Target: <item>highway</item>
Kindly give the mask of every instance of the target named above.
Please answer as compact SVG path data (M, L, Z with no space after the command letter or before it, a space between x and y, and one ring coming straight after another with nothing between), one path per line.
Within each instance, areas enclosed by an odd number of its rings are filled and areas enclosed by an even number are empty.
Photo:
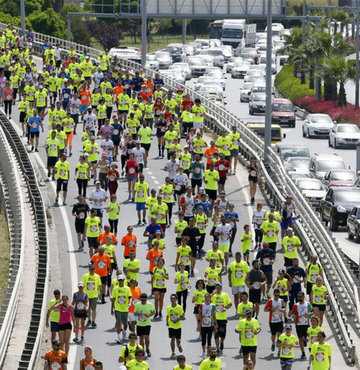
M328 139L323 139L303 138L302 133L302 120L297 117L296 127L292 128L284 127L281 131L287 135L283 142L287 143L307 145L311 154L315 153L324 154L336 153L343 158L345 164L354 171L356 171L356 149L335 149L328 146ZM225 74L226 78L225 99L227 109L245 122L255 121L258 122L265 122L264 115L249 115L248 103L240 102L240 89L243 84L243 79L233 79L230 74ZM353 240L349 240L345 228L339 228L340 232L334 232L333 234L340 247L347 256L357 263L360 261L360 245ZM350 102L354 102L353 84L349 82L346 86ZM186 84L193 86L193 79ZM280 67L278 64L278 71Z
M77 284L86 271L89 259L87 243L83 252L76 251L77 245L74 227L74 220L71 214L72 206L76 203L77 187L73 179L74 169L77 163L81 148L80 135L82 128L80 124L73 143L73 156L69 158L71 172L67 205L56 206L54 202L55 198L54 183L46 181L45 163L46 159L44 144L46 134L40 135L40 152L30 154L42 168L40 175L49 216L51 221L50 230L51 265L51 289L60 288L63 294L72 295ZM104 363L104 369L116 369L118 357L122 346L117 344L114 326L115 320L110 314L110 304L108 296L104 305L98 305L97 328L86 330L84 343L78 344L72 343L69 357L71 369L78 369L85 345L93 345L95 357ZM126 227L133 224L138 240L138 257L141 263L139 278L139 285L143 292L150 293L148 266L145 256L147 251L146 240L142 236L145 226L137 226L135 204L127 201L127 184L121 181L117 194L121 206L118 239L126 233ZM250 223L252 212L249 202L247 175L245 169L239 169L236 176L231 176L226 184L227 198L235 204L235 209L239 214L240 218L238 235L234 244L234 252L240 249L240 233L244 224ZM170 350L165 319L152 323L151 342L152 357L148 360L151 370L158 369L170 370L176 365L176 361L170 359ZM197 339L198 334L195 330L195 319L193 314L191 301L192 289L188 301L188 309L183 326L183 337L182 344L188 363L197 369L201 361L201 346ZM272 355L270 349L270 337L268 321L268 314L261 309L260 320L262 330L258 339L257 368L262 369L269 366L280 368L279 359ZM233 331L238 321L234 319L235 310L233 306L229 311L228 333L223 354L223 368L240 368L239 346L238 335ZM162 169L166 161L157 159L157 148L154 137L150 154L149 169L145 169L145 179L152 188L158 189L163 183L166 174ZM170 302L170 294L176 290L173 282L175 273L173 268L176 252L173 227L167 230L165 256L166 266L171 274L164 302L165 308ZM228 109L242 108L235 113L246 119L248 105L238 102L238 89L243 81L228 79L227 94L229 100ZM336 333L331 331L327 319L323 326L333 347L333 366L346 367L342 352L336 342ZM207 264L204 259L197 261L195 273L196 277L190 279L193 287L197 278L202 277ZM298 370L305 368L306 362L300 360L300 350L295 350L296 356L293 369ZM50 348L48 330L46 330L45 340L43 344L42 355ZM116 252L121 268L123 260L123 248L118 245ZM279 254L273 271L282 268L283 258ZM20 134L17 108L13 114L14 122ZM205 243L205 250L210 249L209 226ZM225 277L224 291L232 297ZM89 191L95 188L91 181ZM43 369L42 360L37 369ZM177 218L176 213L173 219L173 226ZM47 121L45 121L45 133L47 129ZM251 261L254 257L253 251L250 258ZM235 97L230 100L231 92ZM40 65L38 57L36 62Z

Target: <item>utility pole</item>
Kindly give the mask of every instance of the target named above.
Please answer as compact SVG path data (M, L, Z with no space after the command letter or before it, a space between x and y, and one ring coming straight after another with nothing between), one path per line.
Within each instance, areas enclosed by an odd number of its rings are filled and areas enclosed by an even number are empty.
M355 108L358 109L359 107L359 0L356 0L356 71L355 90Z
M320 78L318 77L319 71L319 55L316 55L315 62L315 95L316 101L318 101L320 100L321 90ZM319 21L317 20L315 24L316 29L316 33L318 33L319 29Z
M142 29L142 37L141 56L141 63L143 67L145 66L146 62L146 56L147 48L146 50L147 44L147 5L146 0L142 0L141 3L141 9Z
M264 153L265 163L269 163L269 150L271 146L271 122L272 100L272 73L271 69L272 61L272 0L268 0L267 3L268 10L267 17L267 39L266 62L266 101L265 124L265 144Z
M305 24L306 8L306 0L303 0L303 10L302 14L304 18L302 22L302 42L304 45L305 41Z
M182 44L186 44L186 40L187 26L187 20L185 17L182 21Z
M26 24L25 17L26 19L25 12L25 4L24 0L20 0L20 5L21 21L21 28L24 33L26 29Z

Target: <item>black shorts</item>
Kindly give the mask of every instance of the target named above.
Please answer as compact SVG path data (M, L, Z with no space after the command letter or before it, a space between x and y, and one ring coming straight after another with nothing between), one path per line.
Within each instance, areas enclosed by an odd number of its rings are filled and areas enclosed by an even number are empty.
M219 184L224 185L226 181L227 178L225 177L220 177L218 183Z
M191 184L192 188L195 188L197 186L200 188L202 185L202 179L191 179Z
M200 310L199 312L199 305L196 304L194 307L193 313L195 314L199 314Z
M54 167L57 162L58 158L56 157L48 157L47 160L47 167Z
M197 257L197 246L190 246L191 248L191 256L195 258Z
M112 271L116 270L117 268L117 264L115 262L111 262L111 267Z
M248 181L250 181L254 183L257 183L258 181L258 177L249 176L248 179Z
M243 356L245 356L249 354L250 353L256 353L257 349L257 346L241 346L241 348Z
M76 233L81 233L81 235L84 231L85 225L85 221L75 221L75 227Z
M151 144L149 143L141 143L141 147L143 148L147 151L149 151Z
M40 132L38 131L36 132L30 132L30 137L32 138L37 137L35 138L39 138Z
M217 190L207 189L205 189L206 194L208 195L209 199L216 200L217 198Z
M152 289L154 293L155 292L166 293L167 289L166 291L166 288L157 288L155 287Z
M79 114L75 114L71 115L71 118L73 118L75 124L78 124L79 120Z
M86 309L85 311L83 310L74 310L74 316L75 318L86 319L87 315Z
M120 142L120 137L113 137L112 139L114 146L119 146Z
M128 110L118 110L118 114L127 114L128 112Z
M46 107L44 106L42 107L37 107L37 110L39 114L44 111L45 111Z
M316 307L320 310L318 311L325 311L326 309L326 304L317 304L314 303L312 304L313 308L317 308Z
M181 328L177 329L171 328L168 329L169 337L169 338L173 338L175 337L177 339L181 339Z
M309 295L310 295L312 291L313 283L307 282L306 285L306 294Z
M285 267L289 267L293 266L293 259L285 257L284 258L284 265Z
M279 322L277 323L270 323L270 327L271 335L276 335L278 333L282 333L283 331L283 322Z
M143 172L144 163L143 165L143 163L139 163L138 165L139 167L139 171L136 172L138 173Z
M58 332L59 330L59 326L58 322L52 322L51 320L50 327L50 331L53 332Z
M58 179L57 180L57 186L56 191L58 191L58 192L62 190L65 191L67 191L68 185L68 180L64 180L60 178Z
M89 247L93 247L93 248L97 249L99 244L98 245L98 241L97 237L87 237Z
M102 285L106 285L108 281L108 279L107 274L106 276L102 276L100 277Z
M218 328L217 332L215 334L215 338L225 338L226 336L226 334L227 320L217 320Z
M23 123L25 121L26 113L27 112L20 112L19 119L20 123Z
M299 339L302 338L306 338L307 336L307 330L309 327L309 325L297 325L296 328L296 332Z
M280 295L280 298L283 299L284 303L288 302L288 295Z
M270 286L273 282L273 272L271 271L263 271L264 274L267 280L267 284L270 284Z
M70 323L66 323L64 324L59 324L59 331L70 330L72 330L72 324Z
M253 303L261 303L261 289L249 289L249 301Z
M138 324L136 328L137 336L141 337L139 336L149 336L151 328L151 326L150 325L146 326L138 326Z

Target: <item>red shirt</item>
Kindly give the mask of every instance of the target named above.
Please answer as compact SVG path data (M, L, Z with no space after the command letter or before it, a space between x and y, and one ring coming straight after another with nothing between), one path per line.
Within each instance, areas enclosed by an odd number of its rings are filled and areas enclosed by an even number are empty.
M161 103L156 103L155 102L154 107L155 114L160 114L162 112L164 105Z
M148 92L146 92L140 91L139 95L142 97L144 101L146 101L148 96Z
M119 172L116 170L109 170L108 173L108 181L111 182L117 182L117 181L119 178Z
M137 167L137 161L135 160L127 160L126 164L127 174L128 175L136 175Z
M194 100L193 102L190 98L190 100L183 100L182 103L182 109L185 110L186 110L186 106L188 106L189 105L192 109L193 104L194 106Z
M168 122L168 121L172 122L172 113L170 112L166 112L165 110L164 117L165 121Z
M230 167L230 163L226 160L220 160L215 163L216 168L219 173L219 177L222 178L226 178L227 176L227 171Z

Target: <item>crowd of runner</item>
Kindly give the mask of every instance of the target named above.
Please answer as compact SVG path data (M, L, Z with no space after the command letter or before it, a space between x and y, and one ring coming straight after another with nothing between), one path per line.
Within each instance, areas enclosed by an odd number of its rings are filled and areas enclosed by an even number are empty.
M193 320L200 339L203 359L200 370L221 369L227 329L235 330L239 335L243 369L254 369L256 365L257 337L262 334L258 319L261 303L269 314L270 332L269 349L278 355L282 369L290 370L299 347L301 357L315 370L328 370L331 362L331 347L326 341L322 326L328 293L323 283L323 268L314 255L305 269L299 266L298 251L302 244L293 229L298 213L290 195L277 210L273 204L267 212L260 201L255 205L256 188L260 175L260 168L255 159L251 159L248 169L251 203L254 207L252 220L240 227L238 212L226 196L226 184L229 175L236 173L239 155L240 135L234 127L229 134L225 129L217 139L204 140L205 109L199 98L194 100L180 88L175 92L166 89L159 73L153 78L146 76L141 68L137 71L126 70L120 62L104 51L96 61L71 49L65 52L57 45L43 44L43 69L38 71L32 56L33 32L18 33L10 25L5 32L0 32L0 103L9 119L12 114L12 106L17 104L20 113L19 120L31 151L39 152L39 135L46 135L47 173L49 181L56 181L55 204L66 204L69 182L77 182L78 200L73 209L79 250L89 249L88 272L83 275L76 291L67 296L56 289L49 305L46 322L51 332L52 348L45 356L45 369L66 369L71 333L75 343L86 341L86 327L97 328L96 308L99 303L109 305L109 314L114 316L117 344L123 344L118 360L122 369L149 369L146 359L151 357L150 342L152 325L167 326L172 358L179 363L172 369L191 369L182 353L182 322L185 318ZM141 233L128 226L126 234L121 235L118 223L121 210L118 192L127 181L128 202L133 202ZM161 166L166 173L163 184L158 189L149 187L143 169L160 164L148 161L150 146L157 146ZM80 370L103 369L103 365L90 346L86 346ZM146 256L149 266L140 266L137 247L141 236L149 241ZM168 261L165 234L170 235L177 249L176 260ZM208 266L196 279L194 269L198 259L206 259ZM151 274L150 286L138 285L138 274L146 271ZM236 326L228 327L228 312L232 307L238 319ZM67 159L74 154L79 155L79 163L72 169ZM284 268L273 272L275 258L284 260ZM73 135L81 135L82 148L72 146ZM176 284L176 291L166 297L168 280ZM241 241L241 251L231 250L236 237ZM232 297L222 290L225 285L230 286ZM175 274L164 265L174 262ZM253 249L255 258L252 262L249 257ZM275 247L280 244L283 248L280 253ZM96 187L87 189L92 181Z

